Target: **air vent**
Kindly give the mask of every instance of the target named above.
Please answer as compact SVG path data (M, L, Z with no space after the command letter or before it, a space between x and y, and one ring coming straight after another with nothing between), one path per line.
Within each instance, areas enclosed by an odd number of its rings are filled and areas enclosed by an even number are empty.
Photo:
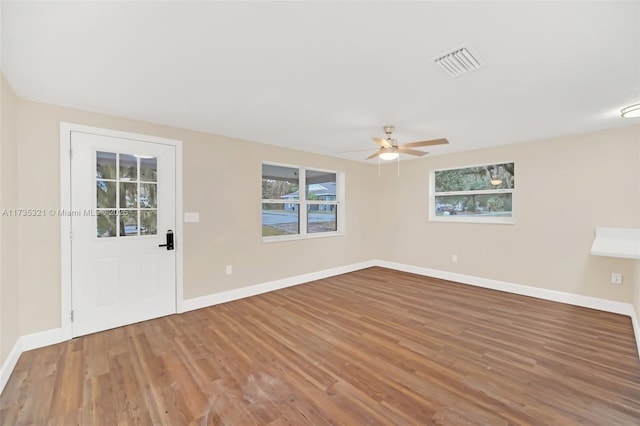
M480 58L477 54L473 53L470 46L466 45L452 50L433 58L433 61L446 71L451 76L456 77L478 69L482 64Z

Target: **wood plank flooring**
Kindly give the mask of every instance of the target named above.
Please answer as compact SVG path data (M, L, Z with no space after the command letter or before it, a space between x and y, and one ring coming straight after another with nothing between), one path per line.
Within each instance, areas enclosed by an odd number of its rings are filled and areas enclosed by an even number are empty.
M379 424L384 425L474 424L487 425L640 425L640 366L631 323L628 317L448 282L380 268L371 268L196 311L110 330L23 353L0 399L0 424L5 425L343 425Z

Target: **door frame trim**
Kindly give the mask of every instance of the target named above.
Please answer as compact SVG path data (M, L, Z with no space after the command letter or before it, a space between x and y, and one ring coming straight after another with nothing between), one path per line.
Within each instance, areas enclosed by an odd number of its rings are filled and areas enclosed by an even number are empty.
M176 220L176 276L175 313L183 312L183 188L183 170L182 141L178 140L128 132L114 130L64 122L60 122L60 212L71 212L71 135L73 131L111 137L115 137L174 146L175 150L176 206L175 216ZM61 326L63 338L67 340L72 339L72 324L71 320L72 296L71 278L72 274L71 233L71 215L59 214L60 218L61 264L61 298L60 302L61 314Z

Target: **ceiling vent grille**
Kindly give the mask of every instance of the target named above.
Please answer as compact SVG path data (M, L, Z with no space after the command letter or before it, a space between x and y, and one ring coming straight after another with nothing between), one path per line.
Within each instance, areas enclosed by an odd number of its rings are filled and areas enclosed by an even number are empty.
M456 77L478 69L483 63L478 55L472 51L468 45L466 45L452 50L437 56L432 60L450 75Z

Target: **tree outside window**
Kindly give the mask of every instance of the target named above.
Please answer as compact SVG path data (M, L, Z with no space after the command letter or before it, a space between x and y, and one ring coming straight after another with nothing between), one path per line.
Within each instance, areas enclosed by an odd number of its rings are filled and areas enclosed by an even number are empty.
M431 183L432 181L430 211L430 219L437 221L476 222L497 223L514 223L513 206L515 186L515 171L514 162L482 165L460 168L436 170L432 173Z

